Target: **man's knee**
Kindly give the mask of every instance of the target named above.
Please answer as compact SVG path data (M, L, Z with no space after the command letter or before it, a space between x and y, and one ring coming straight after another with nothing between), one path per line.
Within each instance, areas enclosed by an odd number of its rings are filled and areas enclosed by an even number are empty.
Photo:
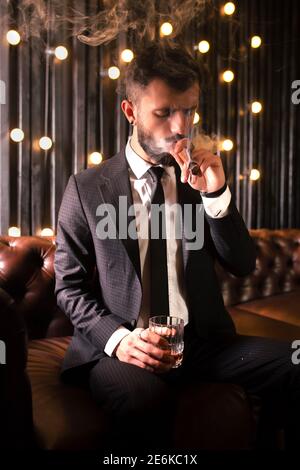
M90 387L95 399L103 405L111 414L124 418L152 414L154 409L159 409L172 400L172 394L169 386L157 375L136 366L125 364L111 363L112 366L108 374L105 369L100 367L93 370L90 376Z
M147 372L147 377L144 379L134 380L126 386L119 390L118 398L115 402L113 406L120 416L125 417L129 417L132 419L142 417L145 419L149 420L154 413L158 414L160 410L164 409L168 401L171 400L171 391L168 386L163 380L152 373Z
M152 375L146 379L146 381L135 384L135 386L131 387L122 394L127 397L127 406L131 413L141 414L152 413L160 409L165 407L168 401L171 401L171 392L170 388L163 380L152 373L148 373Z

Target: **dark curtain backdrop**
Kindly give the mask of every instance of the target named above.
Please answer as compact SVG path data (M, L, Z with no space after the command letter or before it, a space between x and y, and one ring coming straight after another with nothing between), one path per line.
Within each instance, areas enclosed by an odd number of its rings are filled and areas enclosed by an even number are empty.
M299 141L300 121L300 105L292 102L292 83L300 78L300 0L235 0L237 10L233 16L224 18L220 13L220 6L226 2L213 1L200 18L195 18L184 34L185 43L192 48L201 39L207 39L212 47L205 56L194 50L195 57L203 62L203 84L200 106L201 124L205 130L233 140L234 148L229 152L221 152L229 184L237 205L249 228L283 228L300 226L300 145ZM41 229L47 227L55 230L58 211L63 193L70 174L79 172L88 166L88 154L93 151L101 151L105 159L110 158L126 143L128 128L120 109L120 98L116 93L117 81L110 79L102 73L111 65L120 65L119 54L126 47L135 49L135 38L123 36L106 46L96 47L84 45L62 28L56 33L49 31L43 41L34 37L14 47L8 45L5 39L7 30L18 26L17 14L13 22L5 20L7 1L1 0L0 75L2 90L6 90L5 99L0 106L1 118L0 162L1 180L0 193L1 215L1 233L6 234L9 226L19 226L22 235L39 234ZM64 44L70 53L66 61L58 62L45 53L45 48ZM55 141L51 151L41 151L36 143L45 133ZM23 142L18 144L9 140L9 131L16 127L22 128L25 134ZM220 72L228 68L234 70L235 78L229 85L220 81ZM250 37L255 34L262 37L262 46L257 49L250 48ZM251 114L250 103L256 100L262 102L263 110L257 115ZM85 1L87 14L93 14L99 7L99 1ZM249 174L250 168L257 168L261 174L259 181L250 181ZM78 6L78 0L73 0L74 7Z

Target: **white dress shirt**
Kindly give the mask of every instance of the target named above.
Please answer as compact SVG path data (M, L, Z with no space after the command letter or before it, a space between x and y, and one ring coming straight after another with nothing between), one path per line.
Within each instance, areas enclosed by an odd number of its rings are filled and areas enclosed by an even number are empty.
M147 209L148 219L151 215L151 196L153 188L153 183L151 177L147 172L152 165L144 160L132 149L129 138L126 146L125 153L129 166L129 174L136 220L136 225L139 247L142 284L142 300L140 312L137 323L137 327L147 328L150 314L150 287L149 247L148 233L144 236L145 223L141 220L141 213L138 209L138 205L142 205ZM182 241L174 236L174 217L170 216L170 207L177 203L177 184L174 166L164 166L165 172L161 179L165 200L166 222L167 263L169 300L169 315L183 318L186 326L188 322L188 313L183 275ZM220 196L214 198L201 196L205 212L212 218L221 218L227 214L231 196L228 186ZM111 357L116 347L123 338L131 332L121 325L112 335L105 346L104 352Z

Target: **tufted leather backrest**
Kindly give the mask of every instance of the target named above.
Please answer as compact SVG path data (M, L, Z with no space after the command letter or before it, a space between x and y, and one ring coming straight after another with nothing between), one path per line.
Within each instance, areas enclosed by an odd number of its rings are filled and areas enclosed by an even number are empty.
M281 293L289 292L300 288L300 229L294 229L274 230L266 229L249 230L255 243L257 256L256 265L256 269L249 275L242 278L238 278L228 273L218 263L216 266L218 276L220 283L225 305L230 306L240 303Z
M72 328L66 316L57 307L54 295L54 266L55 238L31 236L12 237L8 236L0 236L0 286L14 299L17 310L24 316L30 339L67 335L72 333ZM255 243L257 251L257 260L255 272L243 278L238 278L226 272L220 265L216 264L217 272L226 306L264 297L283 292L287 292L300 288L300 230L296 229L275 230L261 229L250 231Z
M69 321L63 312L57 307L54 292L54 265L55 239L51 238L32 236L10 237L12 236L0 236L0 288L2 288L12 297L15 302L15 306L24 317L26 322L28 335L30 339L67 335L72 333L72 328Z

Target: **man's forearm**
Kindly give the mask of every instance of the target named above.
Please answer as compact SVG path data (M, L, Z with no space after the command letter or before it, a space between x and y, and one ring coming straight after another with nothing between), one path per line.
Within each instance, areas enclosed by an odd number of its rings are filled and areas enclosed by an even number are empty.
M124 323L124 319L118 317L110 312L105 308L101 308L98 301L93 298L91 294L76 290L76 294L72 289L64 289L57 294L57 304L65 313L69 318L74 327L78 329L95 347L101 351L103 351L109 339L116 330Z
M228 271L237 276L244 276L250 273L255 269L256 253L255 246L253 241L242 218L237 209L232 199L231 200L228 209L227 215L221 218L212 218L207 214L205 215L209 228L210 233L219 261Z
M58 305L70 319L73 325L99 350L103 351L109 339L119 326L126 323L123 318L119 317L108 310L101 297L100 286L96 294L92 286L96 260L95 261L93 242L89 228L79 197L75 177L71 176L64 194L58 218L56 242L56 248L54 264L55 270L55 291Z

